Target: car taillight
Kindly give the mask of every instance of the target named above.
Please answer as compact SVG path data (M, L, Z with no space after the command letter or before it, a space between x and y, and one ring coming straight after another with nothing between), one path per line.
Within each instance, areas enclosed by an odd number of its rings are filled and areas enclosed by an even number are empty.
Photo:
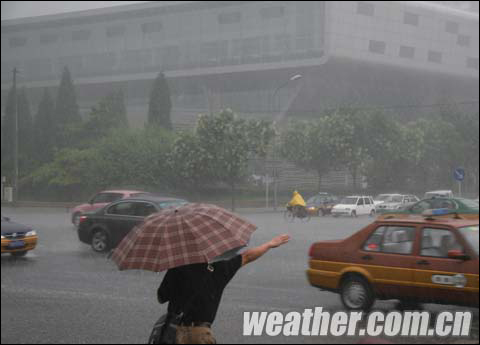
M89 218L86 216L81 216L79 219L79 224L81 224Z

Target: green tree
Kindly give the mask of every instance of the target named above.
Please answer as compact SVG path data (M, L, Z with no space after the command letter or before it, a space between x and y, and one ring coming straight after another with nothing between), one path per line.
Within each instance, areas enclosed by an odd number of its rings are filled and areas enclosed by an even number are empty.
M55 142L54 122L53 117L54 109L55 109L53 100L47 88L45 89L34 120L33 131L33 135L35 158L39 164L45 163L51 161L53 157Z
M200 153L205 154L200 158L208 168L209 174L218 181L226 184L231 188L232 204L232 210L235 210L235 195L236 187L246 175L249 157L265 154L268 145L274 136L274 131L270 123L262 121L240 119L230 110L224 110L218 114L212 115L202 115L197 123L196 134L199 145L202 149Z
M160 73L155 80L152 86L149 102L148 117L148 125L155 126L159 126L164 128L168 130L172 130L171 113L171 106L172 108L170 90L166 79L163 73Z
M71 137L67 127L78 125L82 120L79 111L76 94L71 75L67 67L65 67L63 71L60 85L58 90L54 115L55 128L56 134L55 138L57 147L62 148L68 145L69 138Z
M286 130L282 133L281 144L281 153L282 157L292 162L299 167L309 171L314 171L318 177L318 191L321 191L323 177L331 171L334 167L338 165L333 154L333 148L328 136L328 131L330 127L331 117L325 116L316 120L307 122L290 122Z

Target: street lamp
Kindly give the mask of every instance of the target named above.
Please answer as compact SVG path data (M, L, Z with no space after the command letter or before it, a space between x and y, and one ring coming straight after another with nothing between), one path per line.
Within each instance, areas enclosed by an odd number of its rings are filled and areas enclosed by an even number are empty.
M18 103L17 80L17 75L20 71L15 67L13 70L13 80L14 102L15 110L14 114L15 118L14 123L14 128L13 159L14 166L13 179L13 201L16 202L18 201Z
M273 177L274 189L274 210L276 210L277 204L277 165L277 149L276 151L278 135L275 130L274 147ZM276 96L279 90L286 86L290 83L301 79L304 77L300 74L296 74L289 78L287 81L276 88L272 96L272 100L271 104L272 110L272 115L276 110L275 104ZM275 129L277 122L281 120L283 113L280 110L280 114L276 115L273 125ZM267 182L267 208L268 206L268 180Z

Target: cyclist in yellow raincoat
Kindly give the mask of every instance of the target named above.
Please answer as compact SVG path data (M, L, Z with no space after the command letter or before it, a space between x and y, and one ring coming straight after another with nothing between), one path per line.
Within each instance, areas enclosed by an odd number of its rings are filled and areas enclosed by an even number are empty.
M303 198L299 192L295 190L293 193L292 199L290 201L287 205L287 209L291 210L297 217L301 217L305 216L307 212L306 207L306 203Z

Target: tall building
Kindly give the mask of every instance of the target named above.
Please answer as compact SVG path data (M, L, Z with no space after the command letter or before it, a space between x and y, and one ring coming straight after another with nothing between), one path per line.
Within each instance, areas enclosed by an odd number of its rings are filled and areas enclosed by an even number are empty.
M190 124L197 113L217 110L226 107L254 116L270 116L284 113L290 116L314 116L323 109L344 106L384 107L398 109L406 116L415 116L419 105L428 109L431 104L450 103L478 107L479 43L479 14L452 9L430 2L323 1L311 2L281 1L202 1L198 2L156 2L5 21L1 23L2 112L7 91L11 84L11 71L15 66L22 70L19 82L27 87L35 104L43 87L57 87L63 66L68 66L74 77L82 111L86 111L113 87L123 88L131 123L140 124L146 120L148 91L155 76L161 71L165 72L173 92L173 122L179 126ZM304 77L279 89L294 74L300 74Z

